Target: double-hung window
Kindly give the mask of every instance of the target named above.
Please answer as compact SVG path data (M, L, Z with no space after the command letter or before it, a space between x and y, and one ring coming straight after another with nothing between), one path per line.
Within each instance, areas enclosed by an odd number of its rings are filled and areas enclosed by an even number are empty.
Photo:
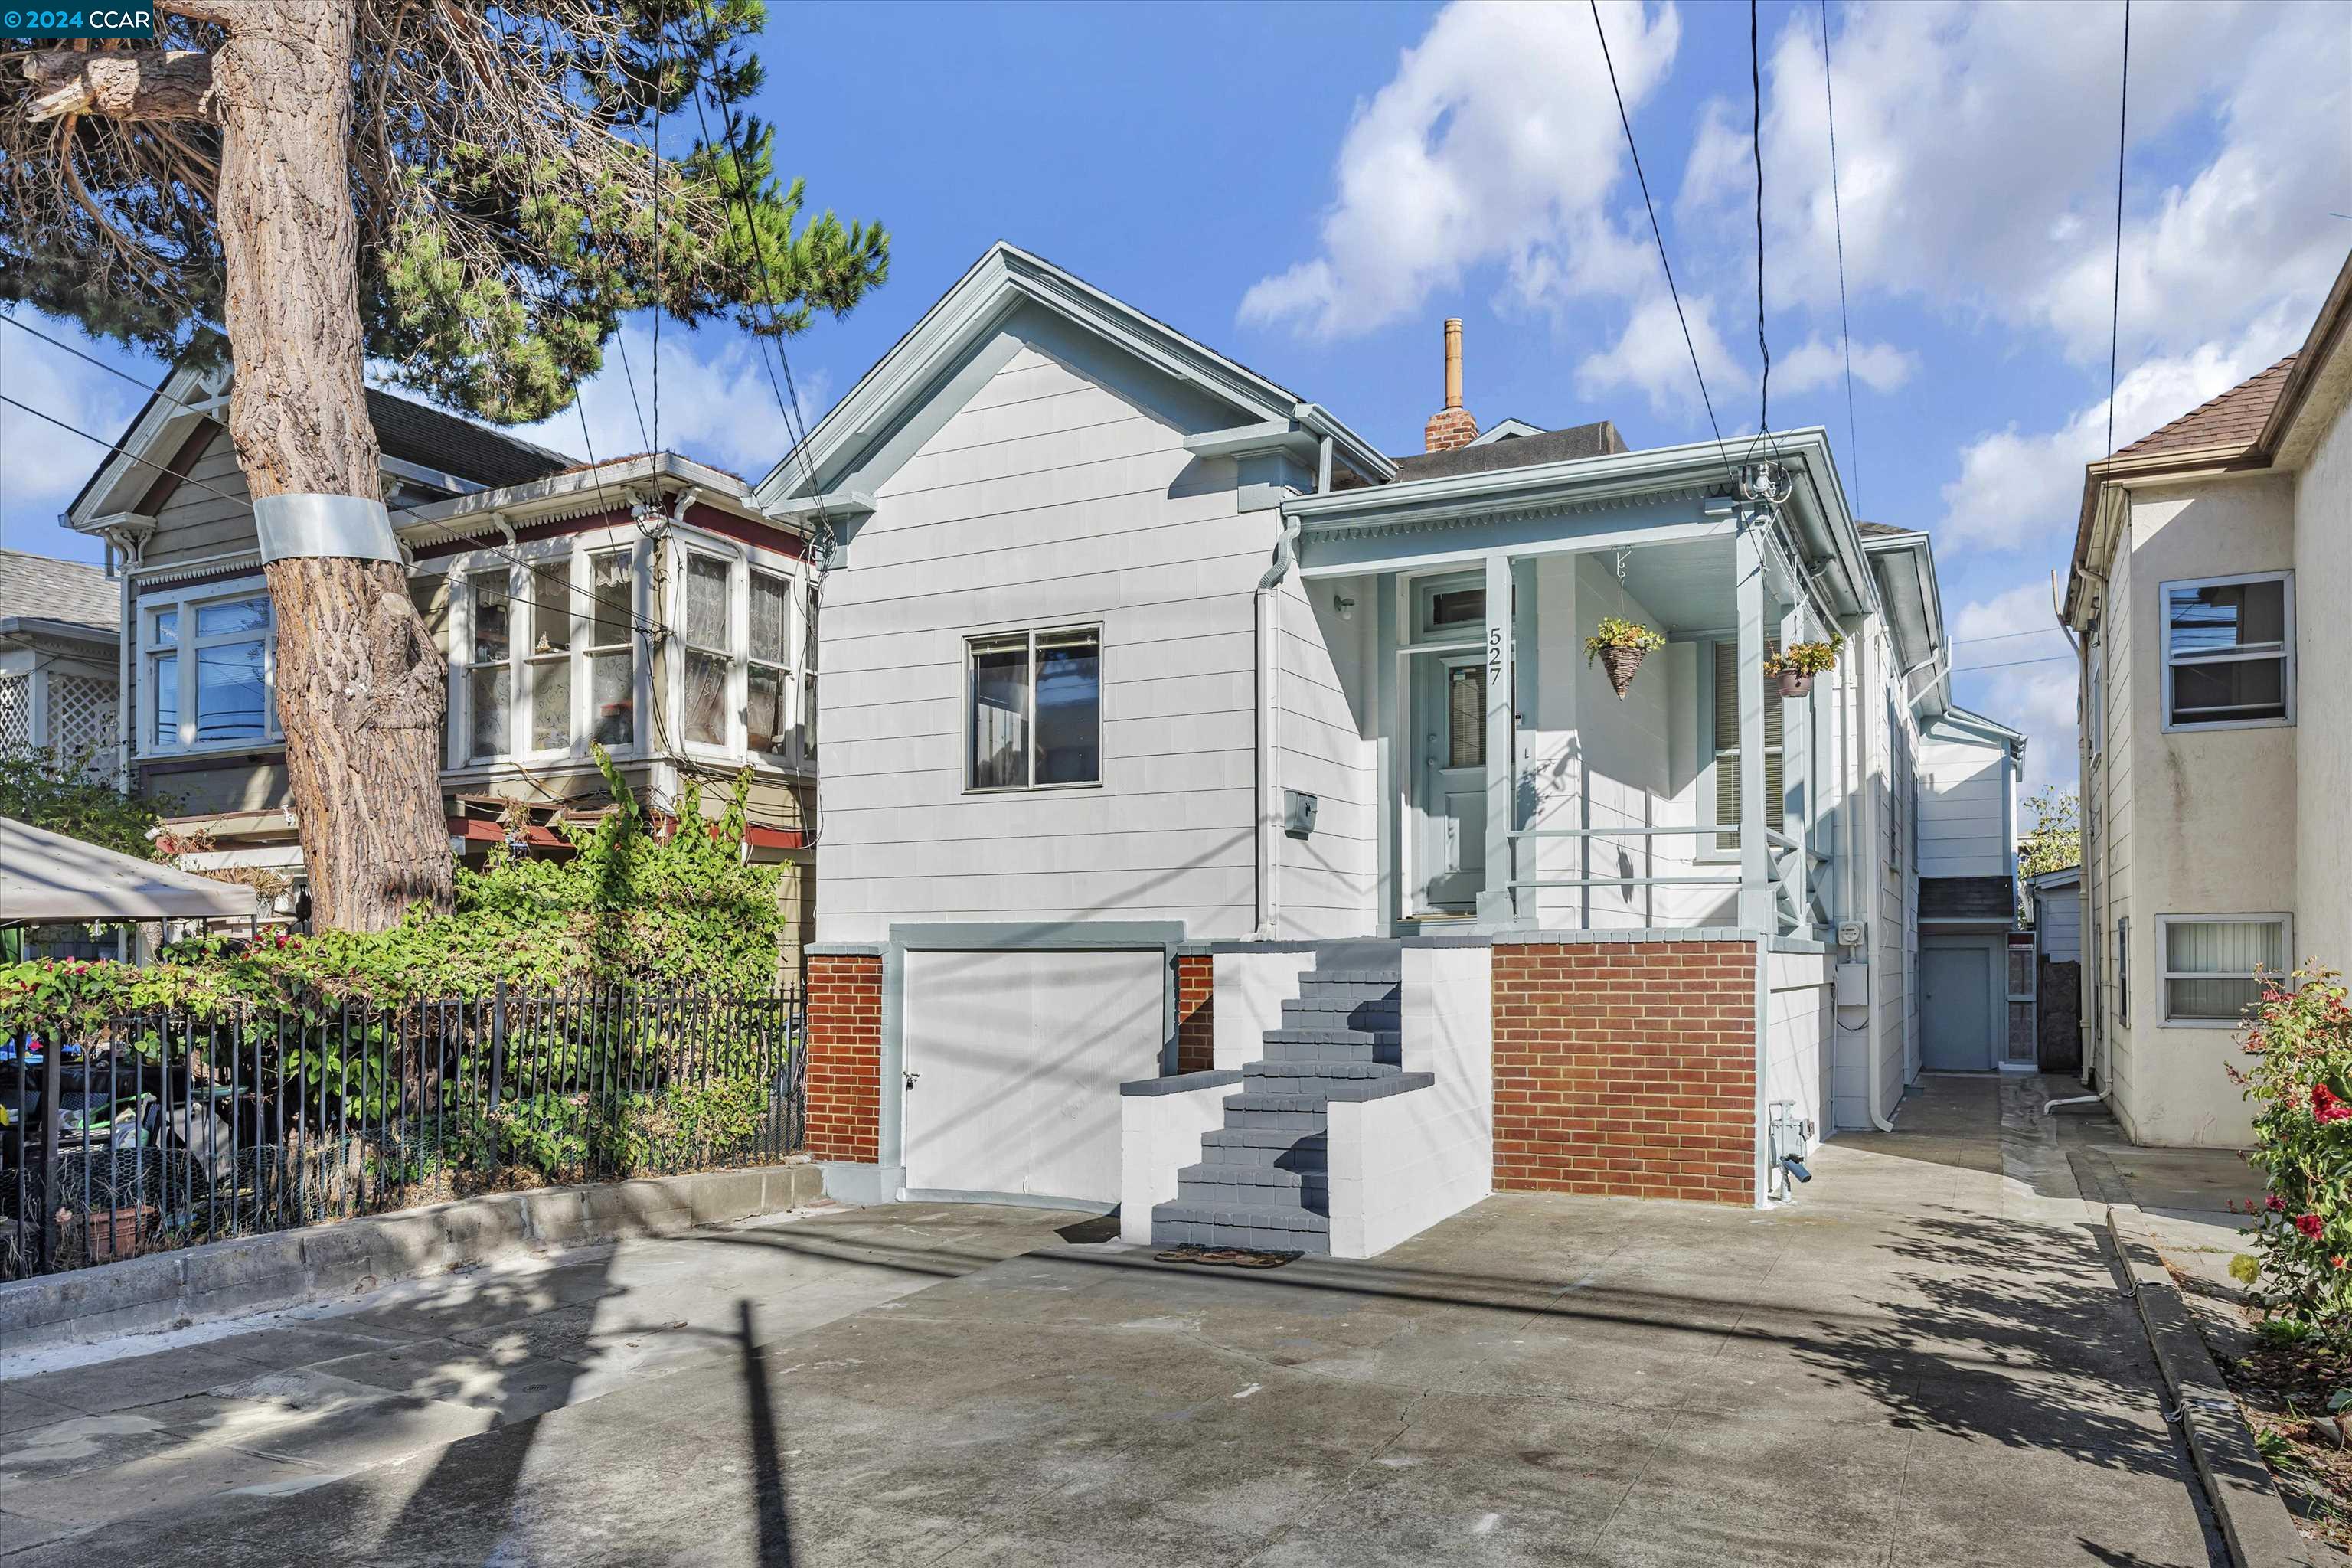
M523 577L529 597L530 647L527 655L530 713L529 751L541 753L568 751L572 742L572 616L569 558L531 566Z
M967 788L977 791L1099 784L1101 777L1101 637L1098 626L996 634L970 639L967 660Z
M148 743L156 752L268 742L280 735L274 697L274 611L266 587L257 584L235 593L185 595L142 606Z
M682 634L685 689L683 727L685 741L711 748L730 745L730 694L733 660L731 627L731 564L728 560L688 551L684 557Z
M2268 573L2161 584L2163 729L2276 726L2294 721L2294 596L2291 573Z
M468 576L470 652L467 679L467 755L470 761L509 754L512 687L511 626L513 612L509 567L503 564Z
M588 557L590 611L587 622L588 645L583 653L588 664L591 706L588 721L593 739L611 750L635 745L635 572L631 551L623 549L594 552Z
M793 595L791 583L783 577L752 568L749 573L749 621L745 680L747 746L752 751L780 755L789 749L792 734L790 656Z
M2264 975L2275 982L2286 973L2289 944L2289 919L2283 914L2160 916L2158 931L2164 1022L2224 1027L2235 1026L2245 1009L2257 1002Z
M1711 643L1713 769L1716 825L1736 829L1741 819L1738 649L1736 641L1727 639ZM1765 820L1769 829L1781 830L1784 819L1783 762L1783 716L1778 687L1769 683L1763 686L1765 707ZM1735 853L1739 847L1738 834L1734 832L1717 835L1717 849Z

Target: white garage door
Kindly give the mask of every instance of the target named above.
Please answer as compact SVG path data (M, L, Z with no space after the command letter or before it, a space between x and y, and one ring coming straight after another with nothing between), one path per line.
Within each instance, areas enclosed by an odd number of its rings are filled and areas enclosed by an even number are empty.
M1115 1204L1120 1183L1120 1083L1160 1072L1167 960L1156 950L1112 952L908 952L904 962L901 1024L905 1070L917 1079L903 1100L908 1188L1033 1194Z

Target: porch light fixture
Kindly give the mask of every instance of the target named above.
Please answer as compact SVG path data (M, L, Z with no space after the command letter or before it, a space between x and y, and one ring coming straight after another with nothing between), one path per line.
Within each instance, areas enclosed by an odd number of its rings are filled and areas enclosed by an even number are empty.
M1343 620L1351 620L1357 602L1354 598L1342 595L1334 594L1333 601L1334 608Z

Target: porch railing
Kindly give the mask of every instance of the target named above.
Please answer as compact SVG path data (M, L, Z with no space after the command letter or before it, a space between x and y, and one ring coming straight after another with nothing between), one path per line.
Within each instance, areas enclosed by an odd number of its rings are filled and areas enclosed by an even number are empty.
M802 1146L804 1013L799 995L605 989L530 995L499 986L488 995L308 1014L247 1009L214 1020L168 1013L124 1016L87 1035L57 1041L23 1034L0 1045L0 1280L63 1270L215 1240L275 1231L485 1192L774 1163Z
M1591 875L1591 847L1593 839L1673 837L1714 838L1736 849L1742 833L1738 824L1709 825L1582 826L1519 829L1509 831L1513 874L1507 883L1513 915L1519 913L1521 890L1577 889L1583 895L1580 914L1582 927L1591 926L1591 891L1597 888L1640 888L1645 890L1644 921L1653 927L1658 924L1650 889L1685 887L1718 887L1738 889L1745 884L1739 865L1728 862L1722 871L1664 876ZM1817 902L1808 895L1806 910L1797 909L1790 869L1797 855L1806 855L1808 867L1827 863L1829 857L1768 826L1767 879L1771 886L1781 934L1813 924L1822 917ZM1549 839L1578 841L1580 877L1520 876L1520 845ZM1528 858L1531 867L1536 852L1531 848Z

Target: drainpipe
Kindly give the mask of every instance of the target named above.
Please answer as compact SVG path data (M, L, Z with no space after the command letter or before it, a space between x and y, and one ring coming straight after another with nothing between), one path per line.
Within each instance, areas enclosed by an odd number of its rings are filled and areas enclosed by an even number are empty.
M1882 989L1876 935L1880 873L1875 859L1881 808L1868 773L1872 750L1868 742L1878 726L1881 705L1872 700L1874 689L1870 679L1875 641L1867 635L1858 640L1861 679L1856 682L1863 739L1856 772L1865 803L1864 840L1854 856L1862 884L1861 911L1864 928L1865 1016L1864 1046L1866 1072L1866 1112L1874 1128L1883 1132L1893 1132L1895 1123L1882 1110L1882 1074L1879 1032ZM1892 735L1887 736L1890 790L1892 786Z
M1257 640L1255 745L1255 939L1276 941L1280 921L1278 834L1281 821L1276 765L1278 714L1279 634L1279 587L1296 562L1296 548L1303 524L1286 516L1271 564L1255 589L1255 628Z
M134 731L136 701L133 685L138 636L131 574L143 554L143 539L123 529L110 538L109 543L121 552L121 564L118 580L119 615L115 786L120 794L130 794L131 742Z

